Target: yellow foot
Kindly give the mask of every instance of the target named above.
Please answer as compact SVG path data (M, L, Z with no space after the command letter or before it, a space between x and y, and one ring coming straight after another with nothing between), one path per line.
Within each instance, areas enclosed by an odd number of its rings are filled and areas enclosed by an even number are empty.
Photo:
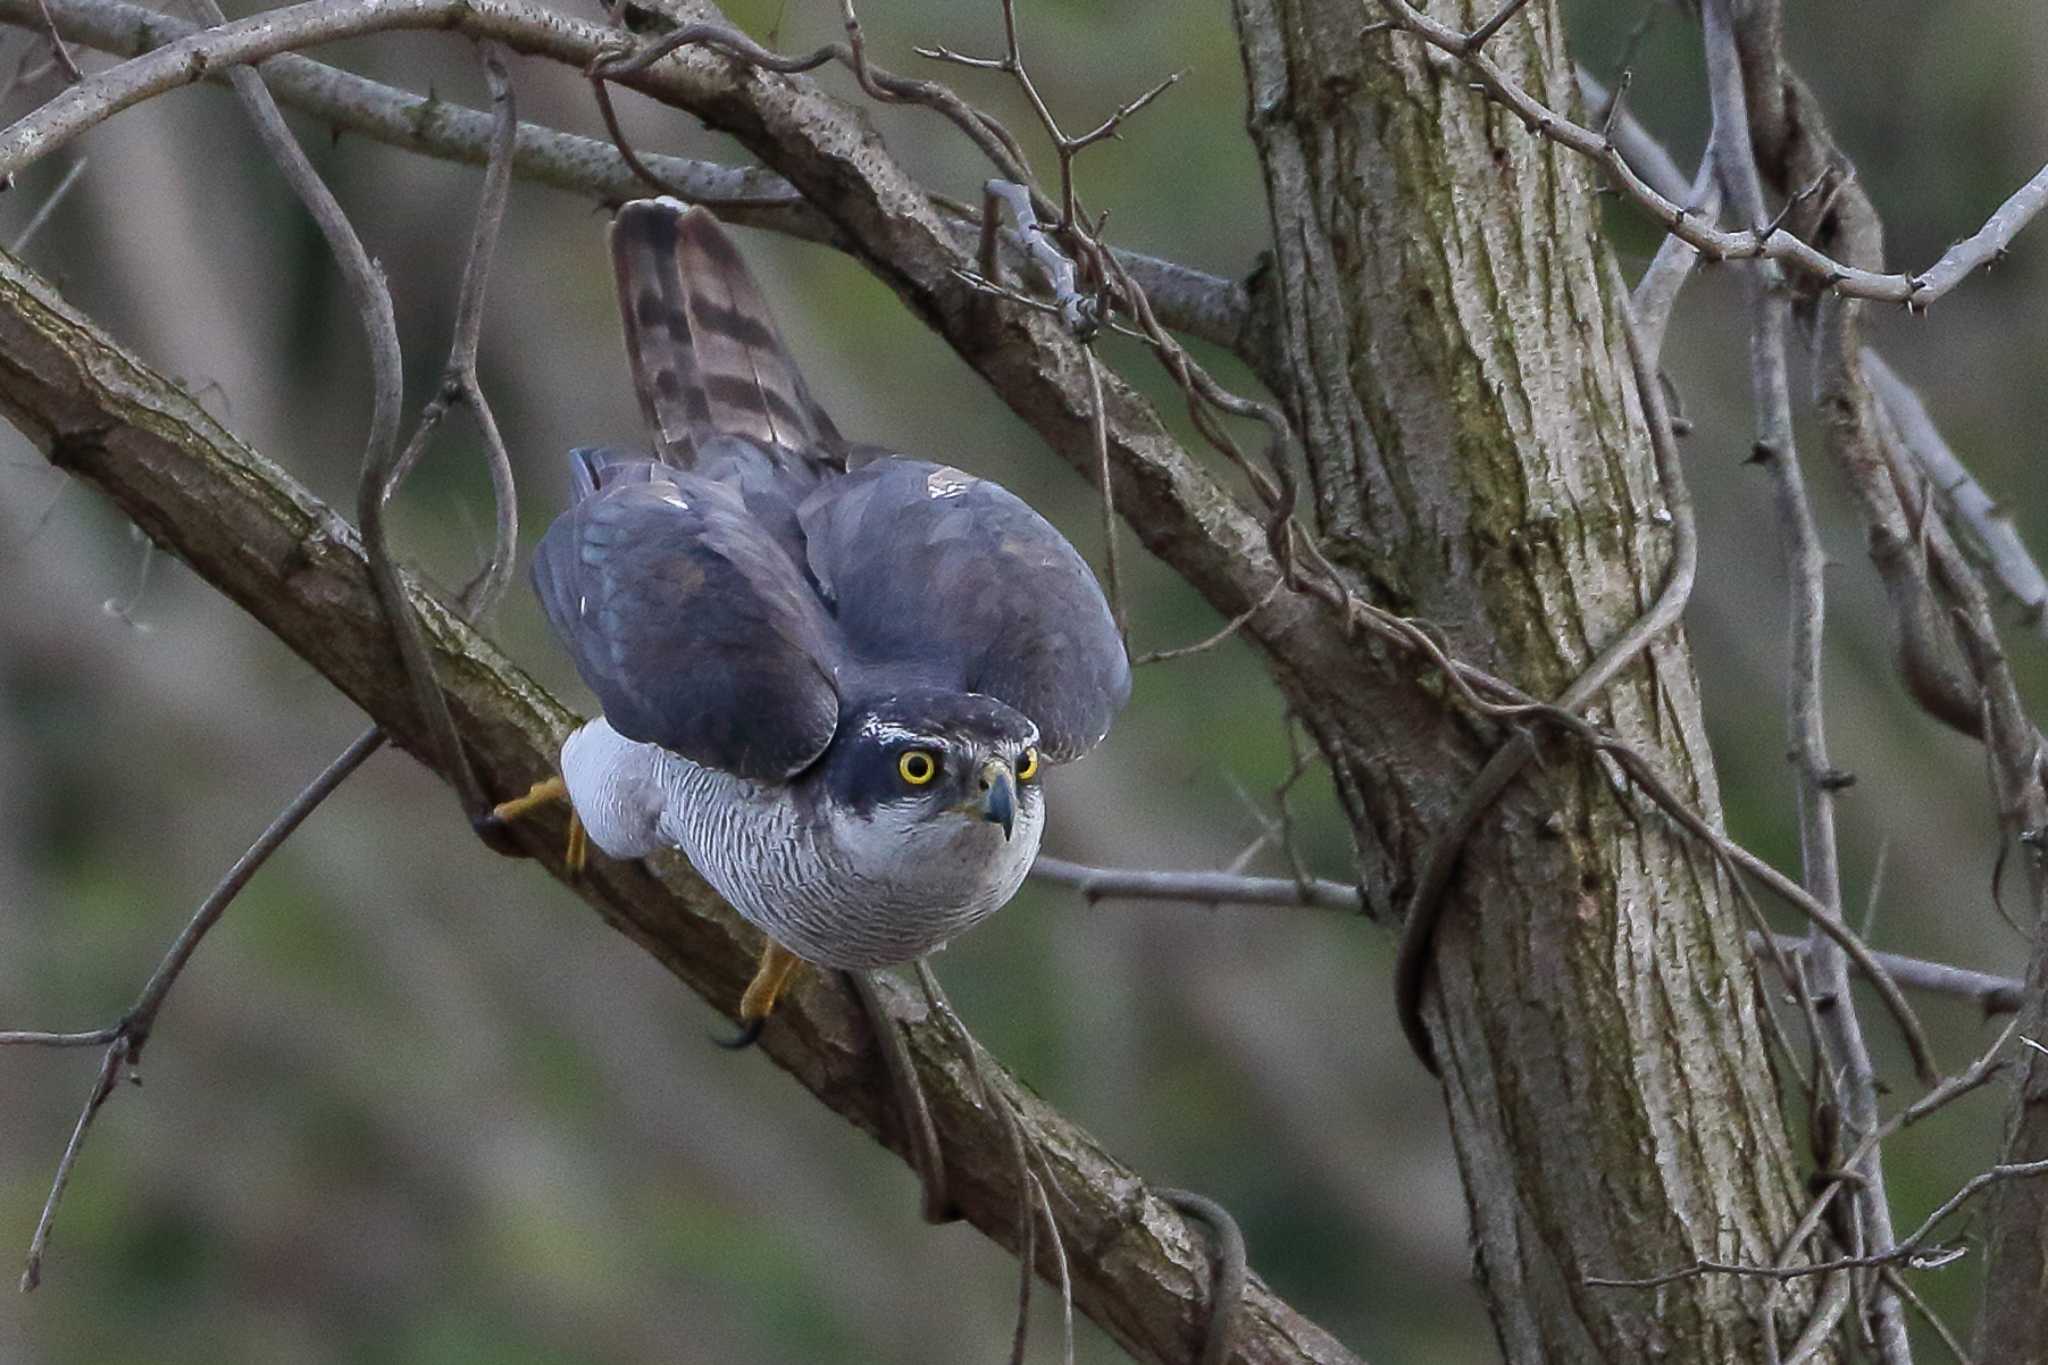
M557 802L568 803L569 795L564 780L558 775L533 784L524 796L500 803L493 809L492 818L502 828L544 806ZM585 869L588 857L588 837L580 818L571 804L564 864L571 877L580 877Z
M743 1049L758 1040L768 1018L795 971L803 965L803 959L770 938L765 944L756 974L743 995L740 1008L741 1030L733 1039L721 1044L733 1050Z
M526 795L500 803L494 809L493 813L499 819L507 822L515 820L544 805L554 802L569 800L566 785L561 776L554 776L533 784Z

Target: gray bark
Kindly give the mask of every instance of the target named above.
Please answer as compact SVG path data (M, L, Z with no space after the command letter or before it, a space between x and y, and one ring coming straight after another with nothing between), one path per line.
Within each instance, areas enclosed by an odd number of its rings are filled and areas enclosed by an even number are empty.
M1456 654L1552 697L1654 597L1671 551L1614 299L1603 287L1594 187L1585 165L1503 117L1407 38L1363 33L1372 9L1342 0L1237 0L1254 138L1264 165L1277 257L1268 299L1276 321L1266 369L1304 437L1323 546L1376 602L1440 626ZM1652 1293L1587 1289L1583 1276L1656 1273L1704 1258L1773 1262L1800 1195L1732 899L1707 858L1613 786L1585 753L1556 741L1496 805L1468 846L1439 940L1432 1024L1471 1215L1477 1271L1508 1360L1757 1360L1760 1284L1697 1276ZM1277 670L1351 794L1368 898L1390 913L1468 781L1504 736L1459 718L1407 659L1361 657L1339 678L1292 671L1280 645ZM1685 641L1670 636L1604 694L1598 719L1659 760L1674 786L1718 822L1718 800ZM1487 49L1541 100L1569 108L1573 77L1556 8L1533 4Z

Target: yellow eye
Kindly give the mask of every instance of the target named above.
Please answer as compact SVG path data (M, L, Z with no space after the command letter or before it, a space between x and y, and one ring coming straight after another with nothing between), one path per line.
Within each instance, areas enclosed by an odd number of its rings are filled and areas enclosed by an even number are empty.
M1015 777L1019 782L1030 781L1037 775L1039 767L1039 753L1035 747L1028 747L1021 754L1015 767Z
M937 771L937 764L931 752L921 749L909 749L899 757L898 770L904 782L914 786L922 786L932 781Z

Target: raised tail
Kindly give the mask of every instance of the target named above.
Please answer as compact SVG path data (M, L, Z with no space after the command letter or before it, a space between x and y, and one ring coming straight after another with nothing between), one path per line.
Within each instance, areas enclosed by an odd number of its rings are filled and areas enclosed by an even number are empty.
M709 211L666 197L628 202L612 222L610 240L627 345L636 390L660 458L687 468L695 463L698 447L713 436L730 435L782 446L828 464L844 466L844 441L808 390L741 255Z

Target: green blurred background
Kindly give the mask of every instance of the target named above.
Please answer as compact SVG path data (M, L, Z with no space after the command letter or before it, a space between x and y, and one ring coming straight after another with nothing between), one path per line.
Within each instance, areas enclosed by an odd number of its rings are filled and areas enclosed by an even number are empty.
M709 1047L718 1019L558 886L477 846L448 792L404 756L381 755L312 820L232 908L163 1012L141 1090L122 1090L86 1148L37 1294L0 1294L0 1361L955 1361L1005 1358L1014 1263L965 1227L925 1228L909 1172L754 1056ZM1468 1271L1463 1201L1438 1097L1393 1027L1385 930L1318 912L1103 904L1036 885L936 963L967 1023L1027 1081L1149 1178L1214 1194L1242 1219L1256 1269L1370 1360L1478 1361L1495 1353ZM265 822L365 721L307 667L7 431L0 467L0 1026L84 1029L117 1016L197 901ZM349 508L368 404L359 336L323 247L218 88L200 88L128 112L30 172L0 204L0 241L10 240L76 154L90 167L27 256L107 326L326 499ZM1829 0L1799 8L1791 42L1887 220L1893 266L1925 266L2048 157L2048 8ZM1188 79L1082 165L1082 186L1121 244L1234 276L1252 268L1268 232L1229 16L1221 2L1036 0L1024 6L1032 68L1054 110L1081 127L1175 68ZM1860 904L1886 849L1877 943L2015 973L2026 954L1990 903L1996 836L1979 755L1918 716L1890 677L1880 594L1851 515L1809 438L1810 475L1832 556L1829 695L1835 759L1861 779L1841 806L1847 883ZM1782 575L1750 443L1739 277L1718 269L1690 288L1666 354L1696 428L1687 452L1704 531L1700 585L1689 618L1733 830L1785 867L1794 853L1782 735ZM1291 759L1279 699L1239 643L1140 672L1134 702L1103 750L1053 777L1048 852L1107 865L1214 868L1259 836ZM1102 533L1091 494L869 277L830 251L747 232L742 239L818 392L847 431L999 478L1049 513L1099 565ZM597 212L582 199L519 186L495 267L482 369L518 468L528 545L560 506L568 446L637 438ZM2048 428L2048 229L2037 227L2002 265L1920 319L1879 312L1870 331L2034 543L2048 544L2038 435ZM416 405L439 371L478 173L342 137L294 120L393 283ZM0 1248L24 1248L97 1055L0 1050ZM1630 104L1690 167L1705 134L1697 35L1673 10L1581 0L1566 6L1576 52L1609 76L1644 18ZM405 493L399 543L443 581L460 581L489 534L477 449L459 419ZM1986 1096L1898 1142L1890 1157L1902 1226L1991 1159L2002 1101ZM421 33L340 45L320 55L381 79L476 105L482 85L465 42ZM877 61L914 70L913 42L990 52L1000 41L995 3L867 3L862 12ZM874 124L936 190L970 199L986 170L934 115L881 108ZM1128 551L1136 648L1191 642L1218 622L1169 572ZM522 582L488 627L515 659L587 708ZM569 72L524 61L514 67L524 118L598 135L586 88ZM1318 874L1348 876L1348 843L1319 770L1292 797L1299 850ZM836 5L770 0L729 9L747 30L798 50L837 35ZM626 99L639 146L736 160L736 149L685 117ZM1952 1063L1986 1032L1966 1006L1928 1001L1924 1015ZM1970 1259L1919 1280L1941 1309L1966 1322L1976 1288ZM1024 132L1026 112L997 76L951 71L946 78ZM1619 208L1609 215L1632 273L1656 245L1649 227ZM2010 645L2033 697L2043 697L2043 642L2016 627ZM1162 398L1166 387L1128 342L1105 342L1109 360ZM1057 1317L1041 1295L1032 1359L1057 1360ZM1084 1322L1083 1360L1121 1358ZM1226 382L1252 387L1240 366L1205 353Z

